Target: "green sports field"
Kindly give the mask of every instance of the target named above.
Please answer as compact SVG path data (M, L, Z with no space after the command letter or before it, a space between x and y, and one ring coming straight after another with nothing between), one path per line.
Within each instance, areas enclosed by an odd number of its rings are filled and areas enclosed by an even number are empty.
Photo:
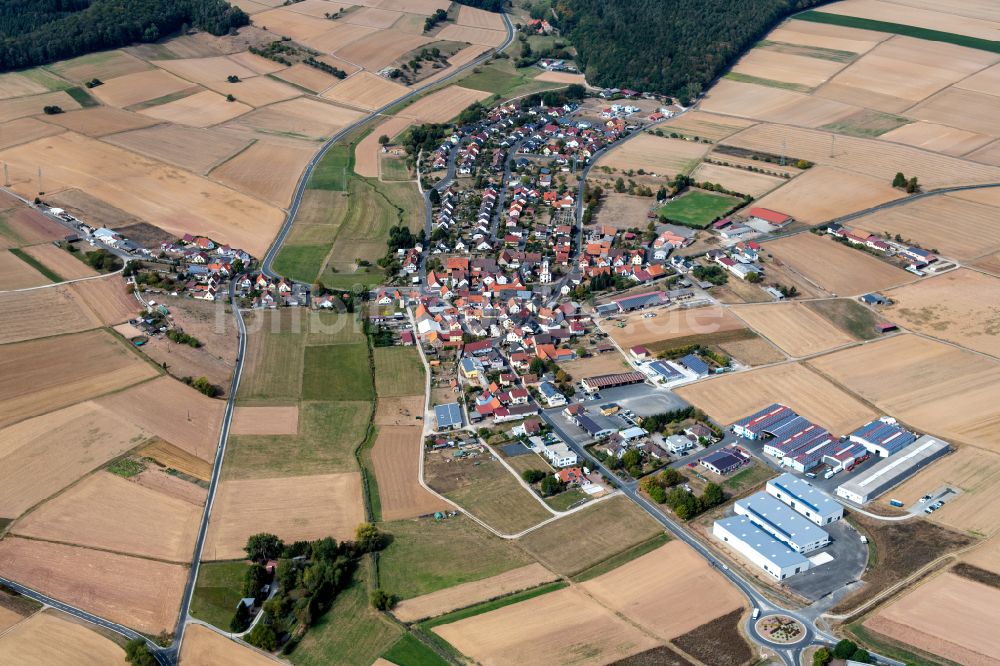
M696 228L704 228L717 219L729 212L741 203L740 199L731 196L713 193L701 190L692 189L674 200L667 203L660 208L658 213L660 217L679 224Z

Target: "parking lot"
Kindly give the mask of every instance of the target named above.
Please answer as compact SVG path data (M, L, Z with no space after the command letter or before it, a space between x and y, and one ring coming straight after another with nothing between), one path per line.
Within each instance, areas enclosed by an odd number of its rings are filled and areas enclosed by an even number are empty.
M583 399L588 396L581 396L581 403L588 407L597 404L606 404L612 402L619 404L622 408L630 410L640 417L686 408L689 404L671 391L664 389L652 387L644 383L600 390L598 399Z
M860 579L865 569L868 556L868 546L861 542L859 533L844 519L823 526L830 536L831 544L806 556L811 559L823 554L828 555L834 559L786 579L783 584L811 601L816 601Z
M906 509L910 514L929 514L939 509L946 503L958 497L963 492L959 489L945 485L925 495Z

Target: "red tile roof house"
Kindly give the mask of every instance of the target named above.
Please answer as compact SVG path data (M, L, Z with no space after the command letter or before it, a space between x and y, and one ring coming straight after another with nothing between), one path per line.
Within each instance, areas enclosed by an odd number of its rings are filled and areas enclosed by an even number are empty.
M557 476L561 482L568 484L582 484L588 480L579 467L572 467L562 469L557 472Z
M789 215L768 209L759 207L755 207L748 210L747 214L750 219L766 223L774 227L781 227L793 220Z

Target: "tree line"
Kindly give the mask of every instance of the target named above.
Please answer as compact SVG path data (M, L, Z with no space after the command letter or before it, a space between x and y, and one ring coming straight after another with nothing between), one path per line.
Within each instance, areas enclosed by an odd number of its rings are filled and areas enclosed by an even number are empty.
M684 102L694 98L751 45L760 39L780 20L792 13L818 4L824 0L704 0L694 3L683 0L558 0L556 7L560 28L577 49L577 63L592 84L608 87L625 87L677 96Z
M17 2L0 3L0 71L32 67L97 51L118 48L138 42L152 42L191 26L219 36L250 23L246 13L222 0L65 0L21 0Z

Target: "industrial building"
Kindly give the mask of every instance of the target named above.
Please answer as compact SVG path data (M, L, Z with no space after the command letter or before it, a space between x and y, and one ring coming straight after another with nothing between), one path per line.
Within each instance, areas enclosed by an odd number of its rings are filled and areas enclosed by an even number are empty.
M789 473L785 473L768 481L765 488L767 493L790 507L817 525L825 525L843 518L843 506L826 493L804 480Z
M737 469L744 464L745 460L741 457L733 453L726 451L718 451L701 459L700 464L707 469L719 475L725 475Z
M873 466L858 477L842 484L836 490L837 496L858 504L863 505L897 485L920 469L942 456L950 450L949 444L933 437L926 435L921 437L897 453Z
M435 417L437 425L437 429L440 431L450 430L462 427L463 423L462 410L457 402L435 406Z
M826 532L779 500L765 492L759 492L734 503L735 514L745 516L757 526L798 553L807 553L827 545L831 539Z
M850 441L864 446L867 450L877 454L882 458L888 457L898 452L916 440L916 435L898 426L894 419L884 417L880 419L871 421L855 431L849 437Z
M593 393L605 389L645 382L645 375L639 372L626 372L589 377L582 380L582 384L584 388L588 393Z
M733 424L733 431L738 435L750 440L763 439L770 436L773 429L796 417L801 418L792 410L786 406L775 403Z
M778 581L807 570L810 566L809 560L759 528L744 516L735 516L715 521L712 535L731 546L754 564L761 568Z
M642 294L627 296L615 299L611 302L617 306L618 311L622 313L667 304L669 299L666 293L662 291L655 291Z

